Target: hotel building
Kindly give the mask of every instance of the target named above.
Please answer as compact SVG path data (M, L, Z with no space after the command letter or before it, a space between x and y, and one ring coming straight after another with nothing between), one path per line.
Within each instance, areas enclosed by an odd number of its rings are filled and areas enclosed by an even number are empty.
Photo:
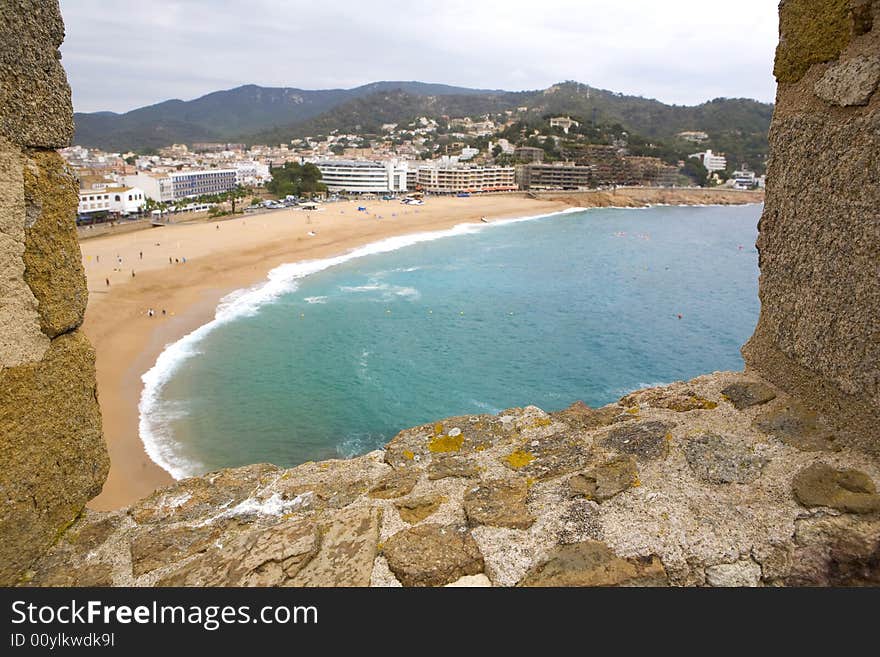
M202 195L217 194L231 190L236 186L237 169L209 169L205 170L179 171L160 175L153 175L140 171L136 175L123 177L126 184L140 187L148 197L159 202L169 202Z
M407 162L394 160L381 161L333 160L325 160L314 163L321 170L322 177L321 182L326 185L329 192L364 193L391 193L407 191L408 166Z
M700 159L706 169L710 172L721 171L727 168L727 163L726 159L723 155L711 152L713 150L705 150L707 151L692 154L688 157Z
M499 166L469 166L446 162L436 162L420 166L418 170L418 184L424 191L436 193L507 191L516 190L515 168Z
M571 163L551 163L544 164L534 163L520 166L516 168L518 186L524 190L550 190L554 189L571 190L594 187L594 181L593 166L582 166Z

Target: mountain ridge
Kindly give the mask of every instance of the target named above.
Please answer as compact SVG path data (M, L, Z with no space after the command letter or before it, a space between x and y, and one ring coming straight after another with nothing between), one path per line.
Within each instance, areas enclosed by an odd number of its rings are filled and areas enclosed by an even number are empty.
M311 134L325 134L334 128L345 132L360 124L365 132L373 131L383 123L404 123L418 116L475 116L528 106L530 114L573 114L585 119L618 124L647 137L669 138L681 130L728 131L766 136L773 105L749 99L715 99L696 105L669 105L655 99L623 94L571 81L561 82L544 89L524 91L477 89L414 81L378 81L350 89L305 90L292 87L264 87L252 84L212 92L188 101L171 99L122 113L106 112L76 113L75 144L112 150L141 150L197 141L231 141L249 143L280 143Z

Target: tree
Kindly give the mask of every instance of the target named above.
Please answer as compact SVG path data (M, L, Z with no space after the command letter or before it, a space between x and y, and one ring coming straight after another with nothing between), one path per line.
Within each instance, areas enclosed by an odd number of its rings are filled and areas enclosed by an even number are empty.
M697 158L687 158L680 172L688 177L699 186L706 186L708 177L708 171L701 161Z
M287 162L281 167L275 167L271 168L272 179L266 186L269 192L279 197L291 195L298 196L311 195L317 192L326 192L326 185L320 182L322 175L317 166L311 163L301 164L294 162Z
M239 198L245 198L248 194L248 190L241 185L237 185L231 190L226 193L227 198L231 201L231 206L232 214L235 215L236 205L236 200Z

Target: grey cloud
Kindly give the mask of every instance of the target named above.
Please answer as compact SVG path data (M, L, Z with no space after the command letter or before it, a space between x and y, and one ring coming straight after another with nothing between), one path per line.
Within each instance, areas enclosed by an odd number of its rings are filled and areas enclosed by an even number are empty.
M535 89L569 78L619 92L642 94L669 102L693 104L717 96L743 96L771 102L775 89L771 71L776 35L776 4L765 0L742 0L735 5L694 0L629 0L612 4L604 0L454 0L423 2L377 0L367 3L333 0L322 2L295 0L60 0L68 34L62 51L78 111L125 110L175 97L186 99L246 83L307 88L349 87L384 79L410 79L487 88Z

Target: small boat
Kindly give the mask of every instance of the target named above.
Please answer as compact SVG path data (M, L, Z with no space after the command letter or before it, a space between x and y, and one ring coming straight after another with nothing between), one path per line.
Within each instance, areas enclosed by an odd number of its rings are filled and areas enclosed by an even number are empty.
M481 217L481 222L485 223L489 223L488 219L484 216Z

